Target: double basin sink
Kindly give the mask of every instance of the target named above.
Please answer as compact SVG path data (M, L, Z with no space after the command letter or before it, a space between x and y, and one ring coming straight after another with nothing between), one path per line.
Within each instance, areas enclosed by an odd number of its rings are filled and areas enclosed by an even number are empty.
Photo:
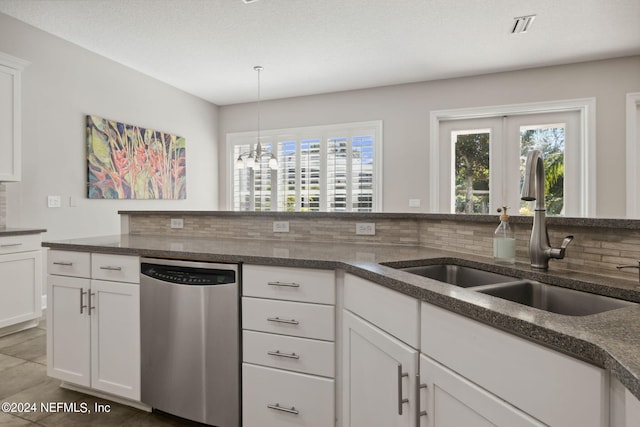
M582 316L595 314L629 306L636 305L636 303L591 293L549 285L535 281L516 278L469 267L450 264L436 264L423 266L399 268L401 270L461 287L470 288L475 291L546 311L569 316Z

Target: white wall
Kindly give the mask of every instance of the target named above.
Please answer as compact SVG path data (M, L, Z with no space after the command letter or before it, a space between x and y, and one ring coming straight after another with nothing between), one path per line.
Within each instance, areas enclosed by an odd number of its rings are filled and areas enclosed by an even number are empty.
M7 184L7 226L46 228L49 232L43 237L48 240L120 233L119 210L213 210L218 208L217 136L218 107L91 52L27 25L0 13L0 51L30 61L23 74L23 93L22 182ZM87 200L87 178L85 117L88 113L186 137L187 199L179 201ZM46 208L47 195L62 196L62 208ZM69 198L74 198L77 207L70 207Z
M640 56L624 58L436 81L262 102L262 125L264 129L272 129L382 119L384 129L383 188L384 212L417 212L426 210L407 207L409 198L420 198L426 207L428 198L429 114L431 110L511 104L594 97L597 103L597 217L624 217L625 211L625 93L640 91ZM220 207L227 207L226 151L225 134L231 132L255 130L255 120L247 120L257 114L255 103L220 107L219 157L224 160L220 163ZM264 72L262 78L263 93L268 97L268 73Z

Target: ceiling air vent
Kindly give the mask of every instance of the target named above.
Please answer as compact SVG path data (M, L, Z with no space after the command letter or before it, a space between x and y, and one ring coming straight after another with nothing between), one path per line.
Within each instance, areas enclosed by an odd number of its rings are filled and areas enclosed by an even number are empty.
M511 33L514 34L526 33L530 28L533 22L536 17L535 13L534 15L530 15L517 17L514 18L514 23L512 28Z
M259 1L257 0L242 0L242 2L246 4L250 4Z

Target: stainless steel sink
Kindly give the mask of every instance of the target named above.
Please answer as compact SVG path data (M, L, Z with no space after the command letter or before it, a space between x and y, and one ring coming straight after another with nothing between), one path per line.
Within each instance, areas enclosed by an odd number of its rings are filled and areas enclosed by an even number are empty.
M472 287L490 284L512 282L519 279L469 267L461 266L450 264L436 264L426 266L408 267L400 268L400 270L426 277L443 282L462 287Z
M636 303L600 295L560 287L532 281L519 281L515 282L484 286L482 289L475 289L476 291L546 311L569 316L582 316L594 314L629 306L636 305Z

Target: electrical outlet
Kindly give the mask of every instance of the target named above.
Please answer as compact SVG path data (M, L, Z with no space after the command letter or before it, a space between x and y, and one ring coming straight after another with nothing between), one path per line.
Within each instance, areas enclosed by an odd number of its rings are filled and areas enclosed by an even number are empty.
M356 223L356 235L375 235L375 223Z
M421 205L421 199L409 199L409 207L415 208L419 208Z
M288 233L289 231L289 221L274 221L273 224L273 232L276 233Z
M170 223L170 227L173 229L182 229L184 226L184 220L181 218L171 218Z
M47 199L47 206L50 208L60 208L61 206L61 196L48 196Z

